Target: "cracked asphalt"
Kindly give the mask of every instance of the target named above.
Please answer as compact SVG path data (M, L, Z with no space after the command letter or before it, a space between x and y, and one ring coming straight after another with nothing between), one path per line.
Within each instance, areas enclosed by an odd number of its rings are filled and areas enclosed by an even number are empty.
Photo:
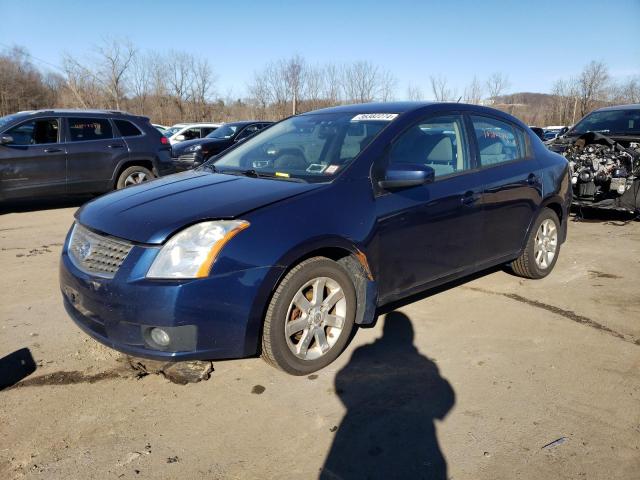
M425 294L385 311L374 328L360 330L344 354L331 366L309 377L289 377L255 358L214 363L210 380L186 385L173 384L161 375L138 375L119 354L101 346L79 331L63 311L57 280L58 256L76 206L65 202L50 209L24 208L0 215L0 263L3 272L0 293L0 359L25 348L35 359L35 371L15 386L0 391L0 479L217 478L441 478L478 480L509 479L638 479L640 461L640 222L626 222L616 217L569 223L569 239L563 246L555 271L544 280L529 282L499 269ZM7 364L0 361L1 375L8 375Z

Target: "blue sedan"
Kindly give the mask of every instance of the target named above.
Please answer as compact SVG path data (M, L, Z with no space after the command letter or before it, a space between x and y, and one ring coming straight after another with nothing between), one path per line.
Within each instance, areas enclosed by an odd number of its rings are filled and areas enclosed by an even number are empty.
M507 264L519 277L543 278L553 269L566 234L571 192L567 160L551 151L518 119L493 109L461 104L386 103L340 106L287 118L196 169L103 196L81 207L66 240L60 267L60 283L66 310L79 327L98 341L131 355L168 360L239 358L259 354L269 363L293 375L307 374L328 365L344 350L356 325L373 324L379 306L493 266Z

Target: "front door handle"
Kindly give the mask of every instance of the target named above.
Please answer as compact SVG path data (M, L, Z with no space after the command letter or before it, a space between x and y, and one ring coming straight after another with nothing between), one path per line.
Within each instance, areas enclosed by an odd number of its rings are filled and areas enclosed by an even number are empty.
M58 153L64 151L60 148L47 148L43 150L45 151L43 152L48 153Z
M112 145L108 145L108 148L114 149L119 148L124 148L124 145L120 144L110 144Z
M464 206L472 206L479 200L480 196L474 192L472 191L467 191L461 198L461 204Z
M539 177L533 173L530 173L527 178L527 184L532 185L537 185L539 182Z

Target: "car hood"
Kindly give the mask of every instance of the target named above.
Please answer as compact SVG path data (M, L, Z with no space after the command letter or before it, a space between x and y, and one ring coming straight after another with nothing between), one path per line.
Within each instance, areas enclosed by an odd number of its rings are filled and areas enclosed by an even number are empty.
M202 145L203 148L208 147L223 146L228 145L232 143L231 139L221 139L204 138L200 139L197 139L185 141L176 144L172 146L172 148L175 157L183 153L188 147L196 145Z
M100 197L86 204L76 214L77 221L90 228L113 236L139 243L161 244L173 233L188 225L207 220L236 218L251 211L321 187L323 184L311 184L269 179L216 174L198 170L185 172L165 177L138 186L130 187Z

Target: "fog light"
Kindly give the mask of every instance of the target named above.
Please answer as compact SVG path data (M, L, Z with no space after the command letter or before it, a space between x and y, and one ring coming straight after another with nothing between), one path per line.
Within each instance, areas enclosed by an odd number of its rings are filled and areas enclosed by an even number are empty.
M164 330L160 328L155 327L151 329L150 334L151 339L158 345L162 347L168 346L170 342L170 337L168 333Z

